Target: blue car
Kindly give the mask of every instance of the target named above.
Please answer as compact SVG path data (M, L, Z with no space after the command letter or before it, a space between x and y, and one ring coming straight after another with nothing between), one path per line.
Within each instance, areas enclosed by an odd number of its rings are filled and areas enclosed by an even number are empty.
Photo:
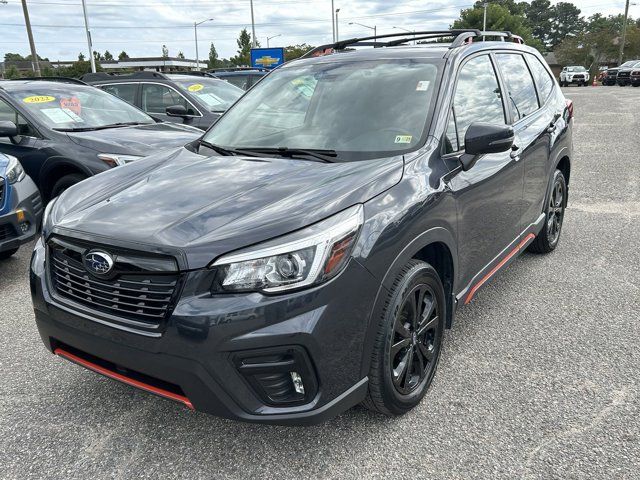
M0 260L7 259L18 251L20 245L33 239L38 231L43 211L43 204L38 190L31 178L26 175L19 161L14 157L0 153Z

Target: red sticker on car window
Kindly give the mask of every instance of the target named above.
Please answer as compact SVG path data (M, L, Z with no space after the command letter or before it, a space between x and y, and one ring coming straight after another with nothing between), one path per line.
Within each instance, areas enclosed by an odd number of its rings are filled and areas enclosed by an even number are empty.
M81 115L81 102L76 96L68 98L61 98L60 103L61 108L70 110L77 115Z

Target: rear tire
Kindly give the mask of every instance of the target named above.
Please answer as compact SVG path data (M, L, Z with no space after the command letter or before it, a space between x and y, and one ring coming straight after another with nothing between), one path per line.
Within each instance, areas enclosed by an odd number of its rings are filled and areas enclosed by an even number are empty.
M529 247L529 251L535 253L551 253L557 246L560 239L566 206L567 200L567 185L563 174L559 169L554 172L551 192L547 201L545 221L544 225L540 233Z
M0 260L4 260L9 258L15 254L19 249L20 248L16 248L2 252L0 252Z
M390 416L402 415L418 405L427 391L435 374L440 353L444 329L445 309L445 297L443 285L435 269L424 261L412 260L399 273L388 296L381 317L378 322L369 375L368 395L362 404L369 409Z
M55 198L64 192L65 190L87 178L85 175L79 174L73 173L75 174L69 174L62 177L55 183L51 191L50 198L51 199Z

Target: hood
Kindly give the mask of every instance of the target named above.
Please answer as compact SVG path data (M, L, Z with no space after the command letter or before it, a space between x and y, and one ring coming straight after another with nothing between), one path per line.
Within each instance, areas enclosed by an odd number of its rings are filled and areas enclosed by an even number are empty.
M83 132L67 132L68 137L75 143L100 152L146 156L156 151L182 146L197 139L202 135L202 131L188 126L170 123L157 123L155 124L113 128Z
M180 252L188 269L202 268L222 254L285 234L316 222L355 204L365 202L399 182L402 176L404 163L402 156L375 160L332 164L293 159L220 156L204 157L182 148L171 152L153 156L90 178L66 191L56 203L50 216L57 231L71 230L83 237L120 245L141 249L141 245L154 246L163 251Z

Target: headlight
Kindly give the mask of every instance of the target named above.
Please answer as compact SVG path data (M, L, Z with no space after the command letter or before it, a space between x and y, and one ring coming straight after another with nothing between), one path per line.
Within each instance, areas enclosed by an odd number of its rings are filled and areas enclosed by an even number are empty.
M216 293L224 292L259 291L270 293L300 288L320 283L337 275L347 264L364 218L362 205L357 205L316 224L280 238L246 249L226 255L214 262L212 266L218 270L212 291Z
M118 154L102 153L98 155L98 159L99 158L111 167L121 166L144 157L140 156Z
M14 184L24 179L26 175L20 163L16 157L7 154L9 161L6 171L6 178L9 184Z

